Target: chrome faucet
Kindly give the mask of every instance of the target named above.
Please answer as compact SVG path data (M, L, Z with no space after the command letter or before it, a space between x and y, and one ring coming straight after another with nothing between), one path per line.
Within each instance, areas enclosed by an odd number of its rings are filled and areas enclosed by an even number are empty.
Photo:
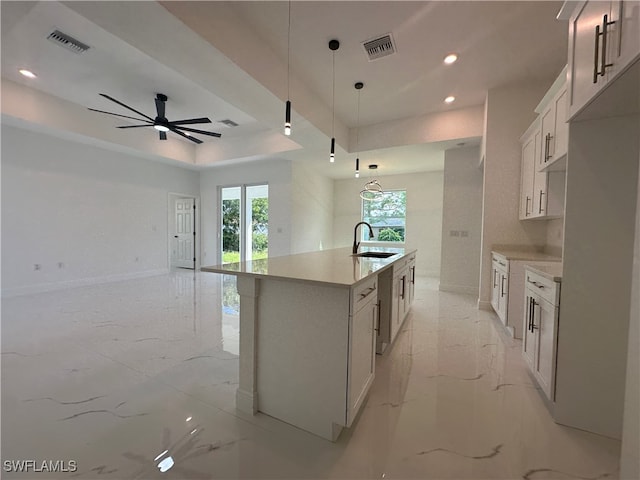
M358 223L357 223L354 228L354 241L352 249L352 254L357 254L358 252L358 248L361 242L357 242L357 232L358 226L362 225L362 224L366 225L369 229L369 238L372 239L374 238L374 233L372 227L369 223L362 221Z

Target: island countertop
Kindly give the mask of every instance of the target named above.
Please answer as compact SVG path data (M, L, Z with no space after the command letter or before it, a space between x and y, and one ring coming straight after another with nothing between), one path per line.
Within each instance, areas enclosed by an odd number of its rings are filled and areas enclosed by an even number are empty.
M248 276L307 282L344 287L351 287L364 280L372 274L385 269L400 260L415 253L416 249L369 247L360 248L360 253L370 251L393 252L393 256L386 258L356 257L352 255L350 247L342 248L261 259L236 263L202 267L201 271L242 276Z

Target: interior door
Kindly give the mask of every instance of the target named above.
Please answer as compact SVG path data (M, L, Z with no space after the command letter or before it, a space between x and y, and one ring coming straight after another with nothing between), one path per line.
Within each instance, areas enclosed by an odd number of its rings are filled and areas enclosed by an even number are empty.
M174 217L175 221L174 232L174 247L172 250L172 264L174 267L195 269L195 263L195 199L193 198L179 198L175 200Z

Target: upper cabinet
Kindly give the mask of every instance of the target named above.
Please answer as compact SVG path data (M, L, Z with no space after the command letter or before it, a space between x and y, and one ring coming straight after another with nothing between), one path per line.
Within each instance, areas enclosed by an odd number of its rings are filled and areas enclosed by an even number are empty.
M538 170L540 170L551 167L554 163L562 159L566 156L568 148L567 98L566 77L566 70L562 73L563 85L549 103L540 114L541 121L542 147L541 154L538 159Z
M566 121L566 107L567 93L565 68L543 98L535 110L539 116L521 138L522 148L519 220L561 218L564 212L565 174L568 145L568 125Z
M610 82L640 57L640 2L631 0L597 1L592 0L579 3L575 8L569 22L569 119L577 114Z

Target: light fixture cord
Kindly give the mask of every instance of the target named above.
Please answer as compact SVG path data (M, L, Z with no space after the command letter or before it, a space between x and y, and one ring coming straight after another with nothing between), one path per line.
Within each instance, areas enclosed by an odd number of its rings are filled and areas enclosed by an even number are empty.
M290 100L290 43L291 21L291 0L288 3L288 25L287 48L287 100Z
M356 151L358 157L359 155L359 123L360 117L360 95L361 89L358 89L357 110L357 119L356 140Z
M332 137L335 137L334 133L335 121L335 49L333 52L332 64L333 74L332 96Z

